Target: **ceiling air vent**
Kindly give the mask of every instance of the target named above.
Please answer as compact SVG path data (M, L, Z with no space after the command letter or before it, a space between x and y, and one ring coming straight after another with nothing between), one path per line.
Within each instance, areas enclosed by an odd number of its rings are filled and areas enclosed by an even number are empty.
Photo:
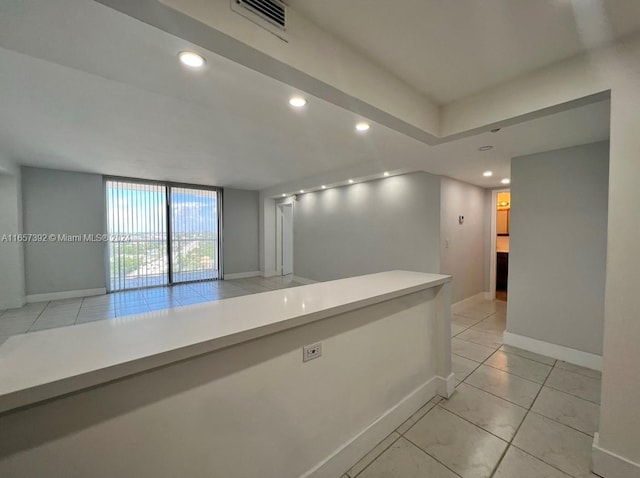
M234 11L242 15L286 41L285 35L286 29L286 5L278 0L231 0L231 6Z

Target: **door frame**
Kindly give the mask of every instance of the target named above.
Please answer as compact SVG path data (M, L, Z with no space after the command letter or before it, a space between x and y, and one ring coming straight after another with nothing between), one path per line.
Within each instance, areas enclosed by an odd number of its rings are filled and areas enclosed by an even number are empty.
M497 232L497 199L498 193L506 192L510 192L510 188L492 189L492 198L491 205L492 203L491 218L491 229L490 227L491 234L490 241L491 239L490 268L490 288L489 292L491 300L495 300L496 296L497 261L497 246L496 242Z
M165 191L165 215L167 222L167 255L168 265L167 278L168 280L166 286L170 286L174 285L172 281L171 228L171 190L173 187L182 188L190 188L215 191L217 197L216 201L217 217L217 250L218 270L216 279L205 279L208 280L221 280L224 278L223 241L224 236L223 231L224 224L223 219L223 188L217 186L147 179L122 176L102 175L103 188L104 232L108 233L108 216L106 212L108 203L107 184L110 181L129 182L133 183L158 185L164 187ZM116 292L111 289L109 241L105 241L104 248L104 269L107 293ZM181 284L192 282L200 282L200 280L196 281L180 282L174 283ZM134 289L121 289L124 290L136 290Z
M283 207L292 207L292 218L295 217L295 201L290 198L286 199L276 203L276 270L279 276L283 276L283 260L284 256L283 251L284 244L283 243L282 231L283 211ZM294 226L293 221L292 223L292 229ZM293 269L296 267L293 264Z

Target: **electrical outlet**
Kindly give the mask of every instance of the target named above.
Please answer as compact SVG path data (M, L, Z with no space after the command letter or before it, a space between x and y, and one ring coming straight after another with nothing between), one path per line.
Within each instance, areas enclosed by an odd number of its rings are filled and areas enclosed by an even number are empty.
M322 343L315 343L317 344L308 345L303 347L303 363L317 358L322 355Z

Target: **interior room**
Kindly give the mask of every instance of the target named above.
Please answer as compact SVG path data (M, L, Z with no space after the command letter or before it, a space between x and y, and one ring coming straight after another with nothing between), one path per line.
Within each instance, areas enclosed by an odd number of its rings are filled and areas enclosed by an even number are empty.
M490 2L286 0L57 0L0 0L0 429L0 477L103 477L418 478L631 478L640 477L639 277L636 251L640 232L630 208L640 201L640 60L640 4L621 0Z
M496 292L495 299L500 300L507 301L508 279L509 233L510 205L510 191L496 191L496 232L495 236L496 260L496 277L495 286Z

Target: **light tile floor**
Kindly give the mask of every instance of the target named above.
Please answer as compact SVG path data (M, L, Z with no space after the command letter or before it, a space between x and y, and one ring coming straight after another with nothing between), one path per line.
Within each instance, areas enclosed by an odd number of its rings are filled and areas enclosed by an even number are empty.
M452 316L452 362L457 384L456 391L449 400L433 399L378 445L346 473L342 478L485 478L540 478L597 477L589 471L592 439L598 428L601 373L501 344L506 322L506 303L485 301L476 304Z
M11 336L57 327L70 326L100 320L107 320L113 318L210 301L297 286L301 284L292 281L290 276L265 278L259 277L232 280L203 282L128 291L83 298L60 300L28 304L21 308L0 310L0 345Z
M598 428L601 373L501 344L506 322L506 303L485 301L476 304L452 316L452 362L457 384L455 394L448 400L434 399L425 405L349 470L342 478L485 478L584 478L597 476L589 472L592 437ZM300 285L278 277L244 279L190 284L110 294L101 296L45 302L0 312L0 344L11 335L99 320Z

